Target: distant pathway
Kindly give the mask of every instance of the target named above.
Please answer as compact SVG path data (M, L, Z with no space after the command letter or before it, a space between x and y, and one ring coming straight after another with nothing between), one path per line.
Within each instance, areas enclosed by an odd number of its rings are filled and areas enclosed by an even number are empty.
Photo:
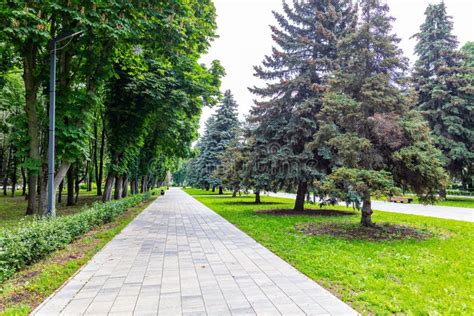
M474 209L470 208L466 208L442 206L431 205L413 204L409 204L393 203L381 201L372 201L372 209L390 212L409 214L448 219L460 220L461 221L474 222ZM269 193L270 196L280 197L294 199L296 198L296 194L286 193Z
M355 311L309 278L305 276L221 217L180 189L171 189L147 208L56 293L35 310L35 315L78 315L82 314L107 315L232 315L356 315Z

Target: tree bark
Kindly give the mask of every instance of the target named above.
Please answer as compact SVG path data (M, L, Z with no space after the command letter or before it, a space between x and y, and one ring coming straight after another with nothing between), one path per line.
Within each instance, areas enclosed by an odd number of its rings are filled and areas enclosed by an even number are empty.
M447 192L445 188L441 189L439 191L439 196L440 200L445 201L447 198Z
M122 198L126 198L128 195L128 189L129 183L128 176L124 176L123 180L122 197Z
M27 119L29 143L29 152L28 157L31 161L29 162L40 162L39 141L39 130L37 110L37 96L39 85L36 81L35 75L37 48L33 41L30 41L25 48L25 54L23 60L23 78L25 86L25 110ZM33 215L36 211L36 190L38 170L30 169L28 171L28 203L26 213L28 215Z
M3 193L5 197L7 194L8 177L10 170L12 151L12 146L9 146L8 153L4 169L3 188Z
M362 226L367 227L373 227L375 226L373 222L372 221L371 217L373 213L371 206L371 199L370 194L371 193L367 192L363 194L363 203L361 213L361 222Z
M103 127L101 133L101 143L100 148L99 163L99 167L98 178L96 179L97 191L97 196L101 196L102 194L102 184L103 174L104 160L105 140L105 132L104 119L102 115L102 121Z
M237 196L237 192L238 192L237 188L234 188L233 190L232 197L236 197Z
M260 204L261 202L260 190L258 189L256 190L255 191L255 204Z
M116 200L120 200L122 197L123 183L123 179L121 176L117 176L115 179L115 183L114 198Z
M60 203L62 203L62 193L64 186L64 180L62 181L61 182L59 186L59 189L57 202Z
M25 169L23 168L21 168L22 180L22 196L26 196L27 179Z
M215 191L216 186L214 184L212 187L212 192L216 192Z
M41 215L46 215L47 213L47 196L48 174L48 167L47 162L42 163L41 171L39 185L39 189L40 195L39 193L38 210L38 214Z
M296 198L294 208L295 211L304 211L304 207L305 199L307 188L307 182L300 182L298 185Z
M134 185L135 181L133 179L131 180L130 181L130 194L133 195L135 194Z
M80 184L84 181L87 176L87 174L83 175L85 176L81 178L79 178L79 174L78 169L76 169L75 182L75 204L76 202L77 204L80 193ZM87 164L86 166L86 173L87 171Z
M107 176L104 191L102 197L103 202L107 202L112 200L112 190L114 186L115 177L113 173L111 172L109 172Z
M223 193L223 189L222 185L219 185L219 195L222 195Z
M56 191L58 190L59 186L63 181L65 177L71 166L71 163L62 163L57 170L54 178L55 190Z
M73 165L71 165L67 173L67 202L66 204L67 206L71 206L75 204L74 201L74 190L75 170L75 166Z
M13 162L11 179L12 183L12 187L11 196L14 197L15 197L15 194L17 182L17 157L16 159L13 153Z

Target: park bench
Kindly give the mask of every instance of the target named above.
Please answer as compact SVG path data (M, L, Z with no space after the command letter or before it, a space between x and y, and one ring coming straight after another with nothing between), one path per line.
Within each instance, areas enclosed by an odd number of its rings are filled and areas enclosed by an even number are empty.
M393 197L388 197L388 201L390 202L399 203L411 203L413 200L413 198L402 197L398 196L391 196Z

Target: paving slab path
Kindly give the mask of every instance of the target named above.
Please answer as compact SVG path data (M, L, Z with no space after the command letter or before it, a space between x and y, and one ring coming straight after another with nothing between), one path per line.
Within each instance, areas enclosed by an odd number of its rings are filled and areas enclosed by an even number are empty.
M470 222L474 222L474 208L466 208L446 206L427 205L419 204L412 204L394 203L372 200L372 208L376 210L399 213L416 215L464 221ZM269 196L279 197L292 199L296 199L296 194L279 192L277 193L268 193ZM345 203L340 203L341 205L345 205Z
M164 196L160 197L139 215L86 265L60 289L39 306L32 314L36 315L187 315L358 315L355 311L336 297L251 238L214 212L180 189L172 188Z

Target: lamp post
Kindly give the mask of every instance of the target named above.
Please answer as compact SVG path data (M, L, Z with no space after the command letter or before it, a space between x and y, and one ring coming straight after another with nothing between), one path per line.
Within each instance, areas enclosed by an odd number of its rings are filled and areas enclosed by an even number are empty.
M82 33L83 31L72 33L67 33L53 39L51 43L50 60L50 85L49 120L48 153L48 201L47 216L54 217L56 216L55 203L55 186L54 182L55 164L55 112L56 66L56 60L57 44L65 40L73 37Z

